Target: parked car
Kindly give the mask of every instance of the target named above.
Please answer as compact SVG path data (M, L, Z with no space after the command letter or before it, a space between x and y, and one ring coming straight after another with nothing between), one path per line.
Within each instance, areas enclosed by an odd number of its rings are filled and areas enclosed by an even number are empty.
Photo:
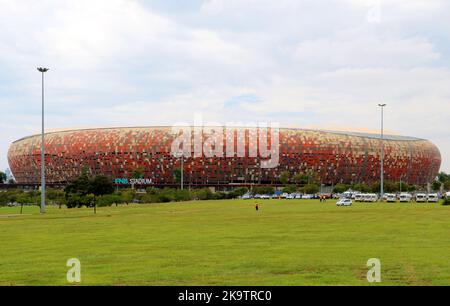
M412 198L412 195L408 193L403 193L401 194L400 194L399 198L401 203L407 203L411 202Z
M364 194L358 193L356 194L355 195L355 202L363 202L364 200Z
M439 202L439 198L438 194L434 193L433 194L429 194L428 197L428 202L432 203L436 203Z
M365 194L364 197L364 202L376 202L378 200L378 196L377 195L372 193L373 194Z
M286 199L295 199L295 194L288 194L286 197Z
M272 198L268 195L264 194L265 195L261 195L260 199L270 199Z
M242 199L246 200L247 199L252 199L252 195L248 193L246 195L245 193L242 197Z
M303 196L302 194L302 199L313 199L314 197L314 195L310 194L304 194Z
M295 194L295 199L302 199L302 195L300 194Z
M389 194L385 194L386 200L389 203L393 203L397 202L397 196L395 194L387 193Z
M415 199L417 203L424 203L428 201L427 195L424 193L420 193L416 194L416 195Z
M343 198L339 200L336 204L338 206L352 206L352 201L351 199Z

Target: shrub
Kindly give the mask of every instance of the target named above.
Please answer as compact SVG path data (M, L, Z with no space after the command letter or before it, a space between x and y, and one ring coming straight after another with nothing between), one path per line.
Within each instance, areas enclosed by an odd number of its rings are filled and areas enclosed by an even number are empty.
M372 190L370 186L364 183L360 183L353 185L352 189L356 191L362 192L365 193L371 192Z
M68 208L80 208L84 206L89 207L93 207L95 203L95 195L91 194L84 195L82 194L76 193L72 193L68 195L67 196L67 202L66 204Z
M314 184L309 184L305 186L302 189L305 194L314 194L318 193L320 189L318 185Z
M0 192L0 206L5 206L11 203L16 203L19 196L24 193L22 190L16 189L12 189L14 190L8 190L4 192Z
M288 194L295 193L297 190L297 186L293 185L289 185L289 186L284 187L282 191L284 193L290 193ZM272 192L271 194L273 194Z
M253 195L258 194L273 194L275 191L273 187L271 186L258 186L253 188L252 193Z
M450 197L444 197L443 201L443 205L447 206L450 205Z
M122 203L122 199L120 195L121 194L115 193L114 194L110 194L101 196L96 199L97 202L96 203L98 207L102 207L111 206L114 204L118 205L118 204Z
M201 188L203 189L198 189L194 191L194 198L200 200L209 200L214 198L214 196L212 192L209 188Z
M185 189L183 190L176 190L175 195L175 201L188 201L192 200L192 195L190 191Z
M333 193L342 193L346 192L349 188L349 186L344 184L337 184L333 189Z
M239 187L241 188L237 188L233 190L230 194L231 194L233 198L237 197L242 196L248 192L248 188L244 187Z

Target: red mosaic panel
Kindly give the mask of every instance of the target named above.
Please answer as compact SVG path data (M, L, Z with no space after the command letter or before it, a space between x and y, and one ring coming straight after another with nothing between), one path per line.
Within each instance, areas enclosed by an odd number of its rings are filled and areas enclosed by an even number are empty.
M260 168L261 159L257 157L215 157L185 158L184 169L184 177L186 184L265 183L277 183L279 175L282 171L288 171L292 174L311 172L317 173L324 184L371 182L378 181L380 174L380 140L375 137L319 131L292 129L280 129L279 134L280 143L279 166L270 170ZM79 130L49 133L45 136L47 183L62 183L70 181L79 176L84 167L93 175L104 174L112 178L130 178L136 169L143 169L146 178L152 178L156 184L174 183L173 171L180 167L180 160L171 156L170 151L172 142L176 136L172 134L170 128L160 127L146 127L142 128L122 128ZM424 184L431 181L440 170L441 156L438 149L429 141L409 138L401 139L392 138L384 141L385 153L385 180L402 180L411 184ZM11 145L8 155L10 167L18 183L40 183L41 145L40 136L31 136L15 142ZM249 156L249 129L244 129L246 156ZM239 133L235 132L234 148L237 147ZM226 150L226 133L224 133L224 153ZM205 131L202 139L207 139L210 135ZM268 140L269 146L271 141L270 136Z

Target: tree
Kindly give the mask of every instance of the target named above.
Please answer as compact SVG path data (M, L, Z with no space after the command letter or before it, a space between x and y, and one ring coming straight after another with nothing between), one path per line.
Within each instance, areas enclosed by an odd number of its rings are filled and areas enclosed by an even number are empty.
M433 181L432 185L432 189L435 191L439 191L441 187L442 183L440 181L436 180L434 181Z
M285 187L284 187L282 191L284 193L290 193L288 194L295 193L297 190L297 186L293 185L289 185Z
M448 181L450 181L450 174L446 174L445 172L440 172L438 175L437 179L442 183L444 183Z
M85 195L89 193L90 187L90 180L87 174L87 172L83 172L77 179L65 187L64 192L65 190L66 196L67 196L71 194L78 194Z
M67 205L68 208L80 207L84 206L89 207L94 207L94 213L96 213L96 204L97 200L96 197L108 194L112 194L114 190L113 182L106 177L102 175L96 176L91 179L88 175L86 171L82 171L84 172L74 181L65 188Z
M100 196L108 194L112 194L114 191L114 186L111 180L107 178L107 177L103 175L98 175L100 176L96 176L91 180L90 181L89 187L88 189L89 193L93 194L96 196Z
M290 176L290 173L288 171L284 171L280 174L279 178L280 182L284 185L288 184Z
M300 185L307 184L308 182L308 175L303 173L298 173L294 175L294 181L295 183Z
M134 198L135 198L136 192L134 189L126 189L124 190L120 190L119 192L121 195L123 202L124 203L128 205L128 204L133 202Z
M302 189L305 194L314 194L318 193L320 189L318 185L314 184L309 184L305 186Z
M379 193L381 189L381 185L380 182L376 182L372 183L370 187L371 187L371 192L374 193Z
M6 182L7 178L5 173L0 171L0 184L2 184Z
M342 193L346 192L349 188L348 185L342 184L337 184L333 189L333 193Z
M180 183L181 181L181 169L174 169L173 172L173 177L176 183Z
M30 194L26 193L21 193L17 198L17 204L18 202L21 206L20 214L21 213L22 215L23 210L23 206L32 202L32 200L30 196Z
M135 179L140 179L144 177L144 169L142 168L138 168L134 170L132 177Z
M266 194L270 195L274 194L274 188L271 186L256 186L258 187L254 187L252 191L252 194Z
M356 191L362 192L364 193L371 192L371 190L372 190L370 186L364 183L359 183L354 185L353 185L352 189Z
M446 190L450 190L450 180L445 182L444 183L444 189Z
M390 181L386 181L384 187L385 191L389 193L392 193L397 191L399 186L398 185L397 183Z
M48 200L50 204L57 204L61 209L61 205L65 203L65 194L63 190L61 190L49 188L46 192L46 197Z
M234 189L232 193L233 193L233 197L237 197L242 196L248 192L248 188L244 187L242 187Z

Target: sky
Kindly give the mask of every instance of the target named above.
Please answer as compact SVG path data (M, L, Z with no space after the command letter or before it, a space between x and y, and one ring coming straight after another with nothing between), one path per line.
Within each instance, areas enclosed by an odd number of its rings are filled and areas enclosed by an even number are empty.
M7 168L7 151L11 142L28 135L39 133L41 121L41 77L35 67L44 66L51 69L46 75L46 126L49 130L76 127L173 125L180 122L192 123L200 115L205 123L250 122L277 122L282 127L316 128L341 130L378 131L380 127L379 103L385 103L385 129L390 133L429 139L439 147L443 158L442 170L450 172L450 21L450 0L312 0L308 1L290 0L76 0L0 0L0 163L0 171Z

